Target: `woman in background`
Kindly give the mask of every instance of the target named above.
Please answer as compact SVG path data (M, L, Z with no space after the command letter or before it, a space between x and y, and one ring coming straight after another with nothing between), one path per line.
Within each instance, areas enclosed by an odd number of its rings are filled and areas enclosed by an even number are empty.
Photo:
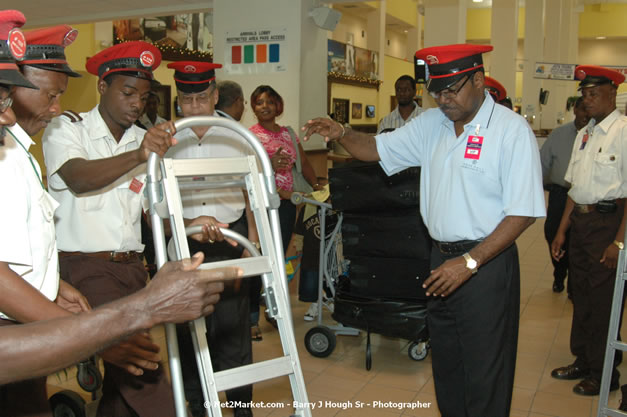
M270 157L276 180L276 187L281 199L279 210L279 214L283 248L287 250L292 234L296 218L296 207L291 203L290 198L293 191L294 180L292 172L292 168L296 161L297 151L300 155L303 176L315 190L323 188L317 183L317 178L314 170L308 160L298 137L296 136L297 149L293 143L290 129L277 123L275 119L283 113L284 105L283 99L271 86L261 85L255 89L251 95L251 107L259 122L249 129L255 134ZM261 340L261 334L258 327L259 311L259 294L261 286L260 279L257 285L251 285L251 329L253 340Z

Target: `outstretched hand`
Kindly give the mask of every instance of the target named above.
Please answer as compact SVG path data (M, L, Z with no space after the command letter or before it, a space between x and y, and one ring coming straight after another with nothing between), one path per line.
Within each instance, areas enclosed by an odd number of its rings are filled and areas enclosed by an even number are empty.
M341 139L345 133L345 128L340 123L328 118L316 118L309 121L300 129L306 133L303 138L306 142L313 134L318 134L324 137L325 142L328 142Z

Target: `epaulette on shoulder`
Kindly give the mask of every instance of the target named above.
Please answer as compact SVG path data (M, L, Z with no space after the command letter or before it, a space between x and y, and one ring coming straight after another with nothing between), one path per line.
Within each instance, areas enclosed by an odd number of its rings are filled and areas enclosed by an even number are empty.
M79 122L83 120L81 116L77 113L71 110L66 110L60 115L65 116L73 123Z

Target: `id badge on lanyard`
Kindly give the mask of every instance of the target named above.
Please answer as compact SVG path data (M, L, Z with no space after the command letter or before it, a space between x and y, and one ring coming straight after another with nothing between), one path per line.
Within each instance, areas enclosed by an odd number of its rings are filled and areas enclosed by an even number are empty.
M479 160L480 158L484 137L478 135L480 126L478 124L475 130L475 135L469 135L467 141L464 157L466 159Z

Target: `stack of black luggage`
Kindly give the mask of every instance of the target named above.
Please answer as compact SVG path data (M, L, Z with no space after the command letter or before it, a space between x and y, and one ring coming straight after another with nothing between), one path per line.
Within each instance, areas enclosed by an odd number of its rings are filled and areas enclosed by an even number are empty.
M349 264L347 277L341 277L336 292L333 319L344 325L364 330L368 333L366 353L366 368L370 369L372 361L370 346L370 333L410 340L408 355L415 360L423 360L428 352L428 332L426 322L426 296L422 284L430 274L429 261L431 240L419 212L419 192L420 168L411 168L388 177L378 163L367 163L355 161L330 170L329 175L333 208L343 212L342 235L343 253Z

